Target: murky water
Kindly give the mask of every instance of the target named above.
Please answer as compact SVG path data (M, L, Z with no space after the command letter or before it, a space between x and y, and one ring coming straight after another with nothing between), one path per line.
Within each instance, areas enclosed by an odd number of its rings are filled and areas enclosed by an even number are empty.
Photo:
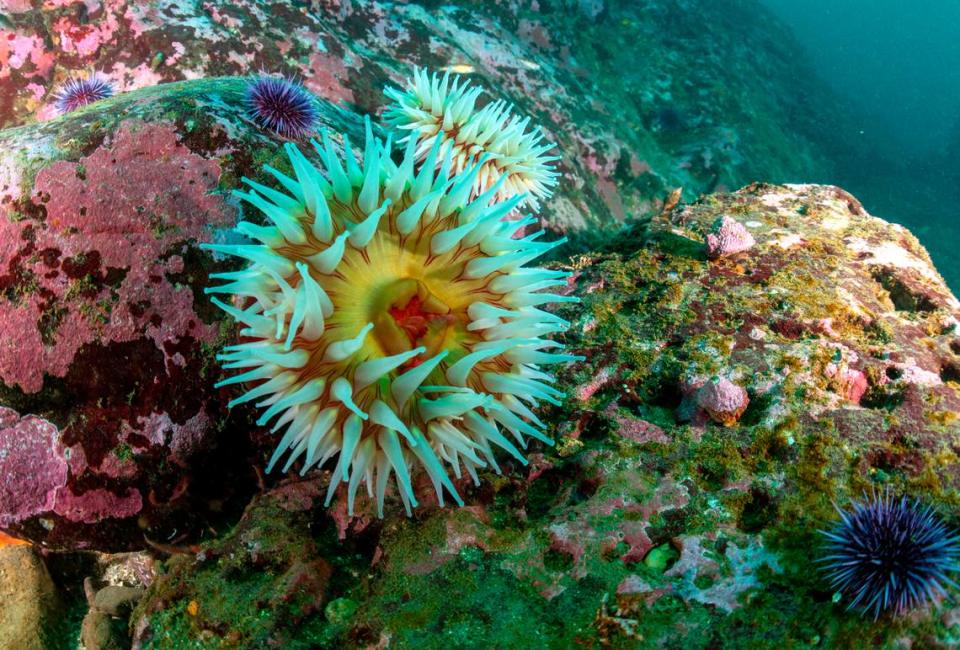
M930 250L938 267L955 291L960 287L960 209L956 206L960 193L960 39L960 3L949 0L922 0L916 3L899 0L763 0L792 29L817 74L833 88L841 102L836 108L837 118L842 122L841 133L823 133L844 142L841 150L835 152L839 177L832 180L858 196L873 214L908 226Z

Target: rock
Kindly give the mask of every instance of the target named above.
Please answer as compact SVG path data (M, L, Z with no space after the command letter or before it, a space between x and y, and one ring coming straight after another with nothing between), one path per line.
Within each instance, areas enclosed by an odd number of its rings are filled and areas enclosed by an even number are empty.
M131 648L129 621L131 609L153 579L154 558L146 552L110 554L87 550L47 552L45 560L55 584L63 589L65 607L69 613L64 622L63 645L51 647L73 648L79 638L86 650L97 648ZM82 619L77 615L85 611Z
M558 145L566 180L542 215L558 227L597 242L597 227L614 224L629 216L656 212L670 188L683 187L688 198L722 187L738 187L757 178L823 177L828 175L820 134L827 131L837 137L830 95L802 65L791 38L767 38L783 28L754 4L730 7L703 0L664 3L562 2L435 3L314 1L266 9L260 0L215 0L187 5L168 0L57 1L17 0L7 13L0 45L0 117L18 125L31 118L48 119L54 114L52 96L66 77L98 69L123 92L194 78L247 74L262 69L300 78L318 96L378 115L384 104L383 86L400 82L414 65L464 72L520 108ZM770 29L755 29L760 20Z
M226 413L224 396L212 387L216 379L214 355L230 332L203 292L209 272L231 268L196 247L221 236L237 217L236 203L226 198L241 175L258 176L262 163L285 156L277 141L245 120L241 100L245 80L225 78L172 84L125 93L55 120L0 133L0 149L19 152L0 161L0 335L0 471L9 478L0 488L0 526L53 548L137 549L146 546L145 538L164 541L190 531L211 507L221 510L228 498L248 496L256 480L251 471L249 437L232 435L228 444L221 444L216 432L237 430L249 412ZM360 118L321 102L321 123L361 140ZM224 480L227 473L247 475L248 480Z
M715 223L710 234L706 238L707 258L714 259L730 256L750 249L757 243L744 225L734 219L727 216L722 216Z
M130 639L128 631L130 613L145 593L143 588L109 585L95 592L90 607L84 618L81 628L81 639L86 650L123 650L130 647Z
M826 375L834 380L837 385L837 392L853 404L859 404L869 386L869 381L866 375L862 371L845 367L839 367L835 364L830 363L824 369Z
M85 650L126 650L130 648L130 642L127 630L127 621L113 617L96 609L91 609L86 615L82 622L80 639Z
M725 378L721 378L716 381L709 381L700 389L697 399L698 406L704 410L714 422L727 426L731 426L739 420L749 404L749 399L745 390Z
M177 555L166 563L166 569L153 583L131 618L135 647L151 647L151 643L171 647L190 647L194 640L214 636L236 647L315 647L320 642L326 604L330 598L331 565L321 556L311 528L311 511L323 501L316 480L286 483L254 499L233 531L213 544L207 544L197 555ZM326 542L334 542L332 525L326 529ZM350 613L349 607L341 603L334 610Z
M120 587L127 587L142 590L149 586L155 577L156 562L153 556L148 552L141 552L137 553L109 554L98 554L98 574L97 578L101 584Z
M127 618L135 605L142 597L145 590L141 588L120 586L107 586L97 592L94 599L93 607L108 615L116 617Z
M19 650L45 650L60 642L63 609L60 597L42 560L30 545L12 545L0 547L0 602L4 603L0 611L0 640L2 647Z
M559 371L571 395L562 406L539 414L554 428L557 446L531 448L527 468L504 459L502 477L486 471L475 488L467 477L456 483L468 507L444 510L425 500L410 520L388 491L387 516L379 522L362 501L356 517L321 507L327 472L279 485L254 503L235 532L204 545L198 555L174 558L137 610L137 627L144 642L169 629L169 638L185 646L215 629L246 642L246 600L229 611L218 604L225 585L241 584L272 612L254 627L271 639L331 646L416 645L441 637L452 646L479 644L494 647L522 638L544 645L709 646L719 637L730 645L853 645L867 637L882 645L907 637L948 645L950 636L933 610L918 610L909 621L887 626L846 613L811 563L822 543L817 532L837 520L834 507L870 486L889 483L945 510L960 487L960 464L955 453L960 397L958 326L960 307L915 239L902 228L869 216L854 198L835 187L754 185L734 193L713 195L652 219L645 241L634 250L577 258L570 287L585 301L557 312L574 323L564 341L587 360ZM749 257L707 261L700 242L723 214L738 214L758 237ZM286 595L293 584L307 585L306 611L294 633L283 636L271 622L286 615ZM305 570L321 556L332 569L323 598ZM304 549L294 562L291 547Z
M708 419L718 424L729 427L737 422L746 410L750 400L745 390L725 377L716 376L709 379L696 377L683 383L684 401L677 410L680 421L692 421L700 426Z

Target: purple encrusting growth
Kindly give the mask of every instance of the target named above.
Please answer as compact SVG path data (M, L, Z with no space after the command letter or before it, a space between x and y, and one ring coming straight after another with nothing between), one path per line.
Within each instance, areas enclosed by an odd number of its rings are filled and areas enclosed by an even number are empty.
M896 498L886 491L854 504L852 512L838 509L841 519L831 531L820 531L827 539L827 555L820 559L831 585L851 600L848 608L870 613L877 619L885 611L898 615L936 598L946 596L946 585L957 586L947 573L959 570L960 538L948 528L933 509L905 496Z
M314 130L319 115L315 98L301 84L286 78L261 75L252 79L246 89L246 101L251 118L262 128L289 139L302 139Z
M55 96L55 105L61 114L67 113L92 103L112 96L114 92L112 83L98 73L86 78L72 78L65 82L58 90Z

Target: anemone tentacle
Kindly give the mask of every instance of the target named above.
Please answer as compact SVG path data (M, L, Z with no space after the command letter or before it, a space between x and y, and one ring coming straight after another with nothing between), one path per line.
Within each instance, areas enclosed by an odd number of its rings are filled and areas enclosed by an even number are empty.
M500 203L495 182L484 192L471 192L487 158L463 162L453 146L434 141L419 165L422 147L409 144L399 165L390 159L390 144L375 138L368 120L364 154L337 156L329 133L312 142L321 163L315 165L293 144L284 145L294 176L269 168L280 189L243 179L248 188L237 195L263 216L265 226L243 219L235 229L255 243L205 245L209 250L244 260L246 269L214 276L224 283L206 289L215 304L240 324L242 341L219 354L223 367L240 373L219 381L219 386L243 385L248 389L230 405L252 402L263 411L259 423L283 434L268 467L268 472L286 455L285 470L302 460L301 474L335 460L327 503L344 483L350 513L361 484L376 501L381 516L391 474L407 513L418 504L411 477L421 468L430 479L442 506L445 494L463 504L449 473L478 480L478 468L500 469L492 450L499 449L525 464L521 451L530 438L550 442L545 425L532 411L540 402L557 403L562 394L540 367L577 360L578 356L544 351L563 346L542 336L564 330L568 323L536 306L570 299L539 291L566 283L566 273L524 266L557 243L519 236L528 223L501 220L529 194ZM468 111L472 89L459 99L454 112Z
M468 181L472 198L493 189L498 202L513 196L523 196L522 203L534 209L538 209L538 201L551 195L558 176L552 164L561 157L547 154L554 148L552 144L543 143L543 135L538 129L528 130L529 120L513 114L510 105L499 99L477 110L477 101L483 90L458 76L430 74L425 69L416 69L405 89L387 88L384 93L394 102L384 114L385 121L404 134L404 140L414 146L417 161L426 161L437 142L450 144L451 168L455 175L472 168L472 173L463 179ZM433 164L442 164L442 157Z

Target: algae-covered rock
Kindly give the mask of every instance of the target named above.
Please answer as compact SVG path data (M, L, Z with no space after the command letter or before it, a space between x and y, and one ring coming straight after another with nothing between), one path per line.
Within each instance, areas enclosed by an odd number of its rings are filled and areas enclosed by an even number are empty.
M0 609L0 647L21 650L43 650L54 647L59 634L62 621L63 607L60 597L47 569L37 552L28 545L4 545L0 544L0 597L4 605Z
M154 582L147 597L135 611L131 623L136 647L151 648L217 647L232 648L309 648L331 638L323 611L328 599L332 566L319 554L318 547L333 536L328 534L315 541L310 511L321 492L320 481L313 479L281 486L269 493L255 498L236 527L227 535L194 554L178 555L166 563L165 571Z
M176 0L16 0L0 26L0 125L53 115L55 90L68 77L96 69L123 91L193 78L249 74L262 69L298 77L319 97L356 106L359 113L378 114L385 103L383 86L400 84L414 66L463 72L532 117L563 157L564 186L543 210L545 219L597 241L590 230L657 209L667 189L682 186L689 197L721 187L738 187L755 179L826 178L828 171L818 134L830 131L832 98L801 65L797 46L788 31L754 2L715 3L709 0L567 1L358 2L333 0L269 3L258 0L216 0L189 4Z
M467 479L456 483L468 507L444 510L425 502L407 519L396 497L388 497L387 517L378 522L369 503L352 519L341 506L326 512L317 501L329 472L275 488L252 505L236 530L193 555L174 558L146 596L136 623L144 647L162 648L162 638L245 647L250 638L284 639L292 647L429 647L440 639L450 647L535 647L856 647L865 637L882 646L912 638L928 644L953 642L955 613L928 605L905 618L874 620L852 613L814 567L823 546L818 532L836 521L834 506L886 485L938 507L950 525L957 526L960 389L960 307L911 233L868 215L854 198L836 187L753 185L735 193L713 195L663 213L635 234L635 250L574 258L570 287L584 302L559 311L574 323L564 342L588 358L561 373L572 394L563 406L544 413L558 444L531 450L529 467L505 461L502 476L487 472L476 487ZM312 596L296 630L283 631L280 614L293 559L333 567L322 598ZM709 260L706 239L721 216L738 220L756 241L747 251Z
M229 268L196 246L222 237L237 220L237 206L229 194L241 176L262 177L262 164L284 156L279 143L246 119L242 99L245 80L224 78L171 84L127 93L50 121L3 131L0 139L0 235L0 465L5 479L0 487L0 525L53 547L143 548L145 537L164 542L190 531L203 513L253 482L223 481L223 472L250 472L245 456L249 437L231 433L244 418L231 419L215 383L214 356L230 331L203 292L208 273ZM320 125L359 138L362 134L359 117L319 101Z

